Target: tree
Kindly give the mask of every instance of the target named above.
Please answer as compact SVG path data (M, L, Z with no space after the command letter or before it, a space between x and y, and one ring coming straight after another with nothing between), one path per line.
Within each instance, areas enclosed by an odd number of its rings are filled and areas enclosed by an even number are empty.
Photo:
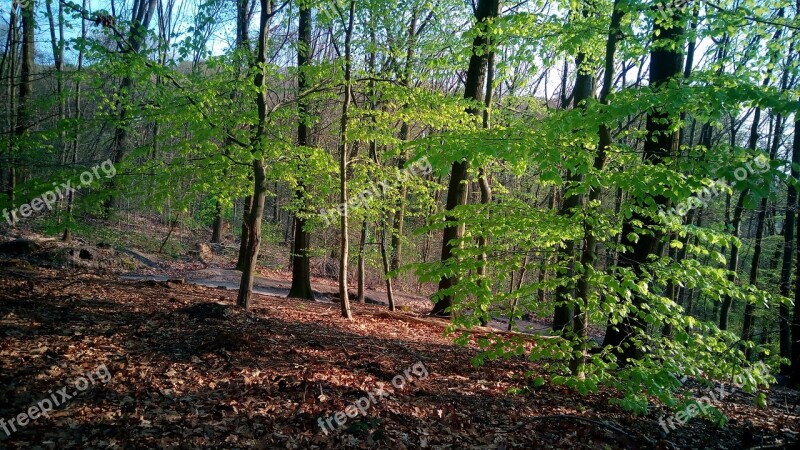
M309 88L308 75L308 67L312 58L311 37L312 26L311 22L312 12L310 6L301 1L299 8L298 37L297 49L298 75L298 91L301 96L298 101L298 112L297 145L303 147L308 145L309 136L308 113L308 106L301 94ZM292 282L288 296L296 298L313 299L314 295L310 284L310 258L308 253L310 245L310 233L306 228L306 221L301 210L294 217L294 237L292 251ZM296 195L299 203L302 204L305 194L305 187L301 181L296 190Z
M33 124L34 119L33 102L33 84L35 45L35 1L31 0L22 5L21 9L22 31L21 64L16 120L14 132L14 141L18 147L20 141L27 135Z
M465 84L464 98L480 104L484 98L484 92L483 88L486 76L489 52L487 47L489 43L488 30L493 20L499 16L500 10L499 0L479 0L475 12L475 21L474 28L476 32L472 45L472 50L466 75ZM465 205L467 201L468 162L462 160L452 162L450 181L448 186L445 210L449 212L461 205ZM443 231L441 261L453 264L454 250L464 233L464 226L454 215L446 215L447 224ZM453 304L453 298L450 290L456 282L455 276L443 276L440 280L431 315L450 316L450 309ZM469 108L467 112L479 120L482 118L482 111L474 106Z
M669 20L656 20L654 24L652 48L650 53L649 82L653 89L658 89L682 74L683 62L682 49L685 38L685 20L679 8L667 8L667 2L658 2L657 5L670 12ZM632 270L638 277L642 275L641 270L651 256L657 254L663 234L657 227L652 216L634 211L632 218L625 222L622 229L622 245L628 250L620 260L618 264L620 268ZM646 135L643 152L644 164L655 166L662 164L666 158L676 153L678 144L678 132L674 125L674 118L657 106L647 114ZM610 322L607 327L603 347L613 347L623 364L632 359L638 359L642 354L636 343L645 331L645 324L638 314L645 301L640 295L634 295L632 303L633 311L622 318L620 323ZM654 195L651 203L655 205L667 206L668 200L662 195ZM646 207L645 199L641 199L639 205Z
M259 250L261 242L261 226L265 203L265 197L267 189L267 178L265 170L265 162L263 154L266 144L268 113L267 97L268 93L266 88L267 78L267 58L269 38L270 22L273 15L271 0L260 0L261 8L259 26L259 36L257 44L256 57L252 69L255 73L254 82L256 89L255 101L257 108L258 119L251 143L253 181L254 183L250 213L247 219L248 237L245 260L237 300L237 305L248 309L252 293L254 275L257 264Z
M146 42L147 31L156 8L157 0L134 0L131 13L131 21L127 36L119 42L120 49L123 55L133 58L137 56ZM112 144L114 164L118 166L123 162L127 154L129 144L130 108L128 102L134 86L134 74L129 72L123 76L119 89L119 102L117 106L118 114L118 123L114 131ZM111 193L106 203L107 213L113 208L118 198L113 191L117 188L116 178L112 178L110 187Z
M594 270L594 265L597 258L597 237L592 225L587 219L584 229L583 246L580 256L580 263L581 271L576 282L576 302L572 322L572 332L577 343L577 348L570 367L573 375L579 377L583 376L584 365L587 357L587 330L589 325L590 277ZM620 0L614 0L611 19L607 37L602 87L599 98L600 103L606 105L614 83L615 58L617 45L622 36L620 25L625 12L619 6ZM598 130L598 147L594 159L592 168L598 172L603 170L612 141L610 128L605 124L601 124ZM588 197L587 208L591 208L600 201L601 191L600 186L591 186Z
M337 10L345 27L344 64L344 87L340 125L339 142L340 163L339 167L340 173L340 204L343 208L340 218L339 286L339 296L341 304L341 315L347 319L352 319L352 313L350 308L348 286L349 246L347 175L348 167L348 133L350 105L352 97L352 44L355 16L355 0L350 0L349 12L347 19L337 5Z
M559 262L566 265L564 277L565 281L556 288L555 308L552 327L554 331L561 332L572 326L575 300L575 284L573 280L575 273L575 249L581 247L573 240L567 240L563 248L559 249ZM576 70L576 78L572 96L574 109L585 106L585 101L594 96L593 88L596 70L592 67L585 51L580 50L575 60ZM574 192L575 186L581 183L584 177L578 170L569 169L567 175L563 194L564 200L559 214L566 215L575 214L580 208L583 202L582 195ZM589 13L590 4L584 2L581 13L585 18Z
M756 214L756 233L754 239L753 253L750 270L749 283L754 286L758 281L762 250L762 243L765 225L768 197L763 195L759 203L759 208ZM748 301L745 306L742 333L742 340L747 341L752 340L755 323L755 304ZM751 151L755 151L758 145L761 108L756 106L750 136L748 142L748 147ZM763 86L767 86L771 78L774 61L777 60L777 54L772 53ZM784 29L778 26L773 36L773 41L778 42ZM777 143L770 153L770 160L775 159L778 146ZM780 116L778 116L775 130L779 130L782 126ZM784 9L780 8L778 15L781 19L784 15ZM781 132L776 132L774 138L776 143ZM745 353L750 357L752 350L748 347Z

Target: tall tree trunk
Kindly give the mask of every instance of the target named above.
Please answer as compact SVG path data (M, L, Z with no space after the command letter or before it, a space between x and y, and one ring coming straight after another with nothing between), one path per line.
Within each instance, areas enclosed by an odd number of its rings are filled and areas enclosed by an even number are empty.
M756 233L749 280L751 285L755 285L758 279L760 261L762 250L762 242L764 230L764 224L768 199L765 197L761 199L756 217ZM749 341L753 337L755 304L748 302L745 306L742 334L742 340ZM756 151L758 145L761 108L756 106L747 147L752 151ZM774 65L779 55L772 53L770 57L770 64L761 86L766 87L770 81ZM779 132L776 131L780 128L780 115L775 128L775 143L770 152L770 158L775 159ZM772 42L776 42L782 37L783 27L778 27L772 37ZM778 13L778 17L784 17L785 9L781 8ZM752 355L749 347L746 351L747 358Z
M390 265L386 239L386 235L387 219L382 219L379 227L380 233L379 249L382 261L382 267L386 290L389 309L395 311L395 304L393 292L393 279L389 276L390 270ZM376 75L377 49L377 28L376 19L374 14L370 14L369 20L367 25L370 39L370 51L367 60L367 69L369 75ZM371 78L367 86L368 97L370 98L370 106L373 111L379 110L379 103L375 100L376 96L375 79ZM373 139L369 141L369 156L377 167L379 164L378 152L377 142ZM373 126L377 123L376 115L372 115ZM389 214L381 208L381 216ZM380 197L384 198L383 190ZM363 234L362 238L367 238ZM361 258L358 263L361 264Z
M797 188L793 183L800 181L800 172L797 168L800 163L800 116L796 116L794 125L795 131L793 140L791 177L788 189L789 189L785 227L790 227L789 217L791 211L792 228L797 227L791 232L794 234L795 260L796 267L800 267L800 220L797 220L798 195ZM790 326L790 362L791 382L792 386L800 386L800 269L796 269L793 314ZM791 280L791 264L787 270L785 259L782 272L781 295L784 291L783 279ZM789 307L782 306L780 310L781 317L789 317ZM781 329L781 340L783 348L784 331ZM789 228L785 228L787 237L790 233ZM786 290L788 296L789 287L787 285ZM785 247L785 252L790 250Z
M552 327L554 332L562 332L572 326L576 291L573 279L575 275L575 261L576 241L570 239L559 250L558 257L559 263L565 265L563 276L566 280L556 288L555 306ZM592 96L593 86L594 70L588 70L583 66L588 63L586 54L581 52L576 56L576 81L572 96L573 100L573 108L580 108L583 102ZM571 191L577 184L581 183L583 176L578 171L568 170L563 194L564 200L559 214L563 216L569 216L576 213L583 203L582 196ZM584 14L588 14L589 5L584 5Z
M118 114L117 118L118 122L113 133L112 147L114 164L118 167L123 161L127 154L129 137L128 129L131 118L128 103L134 82L132 73L128 73L123 77L119 90L119 98L117 106ZM130 28L125 43L126 47L122 48L123 55L132 57L139 53L146 40L147 30L157 5L157 0L134 0ZM115 191L118 186L117 181L119 177L110 178L109 189L110 193L105 205L106 215L110 213L112 209L118 206L119 197Z
M72 133L70 162L73 166L77 165L80 139L82 112L81 98L82 96L82 86L81 77L79 76L75 80L74 97L74 107L76 123L73 128ZM63 241L71 241L71 232L69 227L72 221L72 217L75 192L71 190L67 193L66 208L68 217L67 221L68 223L64 232ZM76 73L80 75L83 69L84 53L83 47L80 47L77 62ZM85 39L87 34L86 22L81 20L81 39ZM82 0L82 10L86 10L86 0Z
M487 65L486 88L483 117L483 128L488 130L491 126L491 106L493 101L494 85L495 63L495 52L493 48L489 54ZM488 256L485 250L488 244L488 233L481 233L478 238L478 247L481 251L478 257L479 264L476 272L479 278L480 287L480 291L485 295L491 296L491 283L487 282L487 272ZM493 198L490 180L485 167L480 167L478 175L478 181L480 192L480 203L486 207L487 220L490 216L489 206ZM491 316L484 316L480 314L481 326L487 326ZM489 302L491 298L487 298L485 302Z
M485 49L489 43L488 34L482 32L477 34L473 40L470 60L466 76L464 98L480 103L484 97L483 88L487 71L488 53ZM467 188L468 162L463 160L454 162L452 166L445 209L448 212L467 202ZM462 238L464 233L464 224L459 222L454 216L447 214L446 218L447 224L443 231L441 262L446 263L454 257L453 252L458 240ZM453 305L453 297L451 293L445 292L455 285L456 281L455 276L443 276L439 282L437 300L431 312L432 315L451 317L451 309ZM479 0L475 13L476 22L474 26L478 31L485 28L488 22L499 16L500 9L499 0ZM467 112L480 119L481 110L474 108L470 108Z
M744 203L749 193L749 189L745 189L740 195L734 210L733 218L729 225L733 237L738 238L740 233L742 216L744 209ZM723 300L720 311L719 328L722 330L727 330L729 326L729 319L732 302L732 295L726 295ZM735 282L737 272L739 265L739 253L740 247L737 245L733 245L728 263L728 270L729 272L728 279L731 283Z
M247 248L237 301L237 305L248 309L252 293L253 281L261 239L261 226L265 204L265 197L267 189L267 183L264 160L262 154L265 142L267 129L267 98L268 94L266 88L268 41L269 43L269 25L273 14L271 0L260 0L261 8L258 45L254 68L257 72L254 81L256 89L256 102L258 114L258 121L251 145L251 151L254 158L252 165L254 180L254 189L251 208L248 220L249 235Z
M673 78L681 75L683 65L682 50L685 39L685 22L677 8L667 8L672 14L671 20L662 22L656 21L654 28L652 50L650 56L650 71L649 84L656 90ZM663 234L653 229L655 224L652 218L634 212L631 219L624 222L622 230L622 244L631 251L617 262L619 267L631 269L637 276L641 276L643 267L648 261L649 257L657 252ZM673 119L658 106L648 113L646 124L646 136L643 152L644 164L656 166L662 163L665 158L676 154L679 141L677 132L673 131ZM641 357L641 349L636 346L634 339L642 337L645 325L637 310L642 306L645 300L641 295L635 294L632 301L634 309L617 324L609 322L603 346L612 346L622 364L627 364L629 359L637 359ZM668 200L660 195L653 198L654 205L667 206ZM648 232L638 233L637 221ZM666 2L657 2L663 7ZM646 207L644 202L639 205Z
M390 265L387 248L386 237L386 226L383 226L381 232L381 236L380 249L383 267L385 273L390 272ZM393 287L391 278L387 276L386 281L387 297L390 311L395 311L396 308L393 293Z
M762 250L762 245L764 234L768 203L768 199L765 195L760 201L759 208L756 219L756 232L749 281L752 286L756 285L758 281ZM742 339L746 341L752 340L755 323L755 303L748 302L745 306L744 318L742 334ZM778 113L775 122L772 145L770 151L770 160L775 159L779 146L780 140L779 136L782 136L782 116ZM758 134L758 124L760 116L760 110L758 107L754 116L754 121L749 144L750 150L755 150L757 146ZM752 352L750 348L746 348L746 356L749 358Z
M247 258L247 250L249 246L250 236L249 219L252 207L253 199L253 195L249 195L244 198L243 205L243 209L241 229L240 249L239 250L236 266L236 270L243 271L245 267Z
M35 45L35 2L32 0L21 4L22 31L21 66L21 73L19 85L17 121L14 133L14 137L18 148L21 140L28 132L31 127L34 115L33 112L33 80Z
M16 180L17 176L16 165L16 158L18 151L18 140L16 137L16 131L20 106L17 97L17 88L16 84L17 64L18 22L17 7L14 3L10 9L9 29L8 34L9 59L7 83L8 108L7 113L7 125L10 135L8 141L7 151L9 155L8 172L8 182L6 191L11 207L14 208L16 201ZM17 220L15 214L10 214L9 222L12 227L16 226ZM3 213L5 217L6 212L4 209Z
M758 278L760 261L762 250L762 242L764 231L764 224L768 199L765 196L760 202L756 218L756 232L753 255L749 280L751 285L756 285ZM748 341L753 338L755 304L748 302L745 306L742 339ZM748 144L748 148L752 151L756 150L759 136L758 131L760 123L761 108L757 107L755 111ZM767 74L762 84L763 86L767 86L771 77L773 65L778 55L773 53L770 58L771 65L767 69ZM783 31L783 27L778 27L774 33L772 38L773 42L777 42L780 38ZM780 127L780 116L776 123L776 127L775 139L777 144L779 134L777 131ZM771 160L775 158L778 145L774 145L770 156ZM778 13L778 17L783 18L785 9L781 8ZM745 354L750 358L752 351L747 347Z
M511 271L510 276L509 293L512 293L515 289L518 290L522 287L527 273L527 267L530 261L530 253L526 252L521 266L519 270L519 274L517 278L516 285L514 283L514 270ZM519 301L519 297L515 297L512 303L511 313L508 322L507 331L512 331L513 329L514 319L516 315Z
M782 228L783 242L779 287L780 296L789 297L791 293L792 260L793 256L792 249L794 238L794 230L795 212L797 201L797 191L794 184L790 183L787 187L787 198L784 223ZM779 306L779 353L781 357L791 361L791 344L790 309L782 301ZM783 125L778 114L778 117L771 153L777 154L777 150L780 145L783 129ZM790 176L796 179L798 174L794 164L800 163L800 156L795 156L796 150L793 143L791 160L794 162L790 168ZM796 57L794 50L794 39L789 44L789 51L784 67L791 67ZM784 69L781 81L781 88L784 92L789 86L789 70ZM780 374L788 377L791 373L791 368L789 364L780 364ZM800 7L800 1L798 0L795 5ZM800 14L800 8L796 10Z
M766 196L760 200L759 208L756 219L756 232L750 271L749 282L751 285L755 286L758 280L762 251L762 243L765 225L765 213L768 202ZM749 341L753 339L753 332L755 325L755 303L747 302L745 306L742 334L742 340ZM747 348L745 352L748 359L752 356L751 348Z
M392 254L390 267L393 271L398 269L401 263L403 230L404 226L407 192L407 186L405 180L401 181L398 203L397 203L393 220L391 238L391 244ZM407 44L405 64L401 75L400 84L408 89L410 86L417 36L418 9L414 8L411 14L411 18L407 35ZM407 142L410 138L410 128L407 121L402 121L400 133L400 141ZM398 160L398 169L402 170L406 162L406 155L402 154Z
M357 298L358 302L363 303L365 302L365 275L366 270L365 265L365 249L367 237L367 230L368 224L365 219L362 223L358 248L359 252L358 255L357 278Z
M298 104L298 116L297 145L303 147L308 145L310 131L308 124L308 106L303 96L309 86L308 71L312 56L311 40L312 20L312 12L310 7L302 1L299 6L298 47L297 53L298 69L298 89L300 97ZM310 259L309 252L311 236L310 232L306 230L306 219L301 210L294 215L294 237L292 251L292 281L288 297L310 299L314 298L310 280ZM300 182L295 193L302 209L305 196L305 186Z
M236 34L236 49L238 53L237 57L246 61L250 61L249 26L249 21L248 0L236 0L237 19ZM252 205L253 196L249 195L244 198L243 205L243 212L241 228L241 236L237 262L235 268L238 270L244 271L248 257L247 255L250 237L248 223ZM237 68L242 66L242 64L238 64Z
M215 214L212 229L211 243L221 243L223 236L224 221L223 214L224 210L222 205L220 201L217 201L215 207Z
M588 327L588 304L590 292L590 284L589 279L593 271L595 262L597 258L597 237L590 223L585 223L583 246L580 258L581 272L576 283L576 303L573 317L572 330L577 347L573 353L578 356L574 357L570 364L571 373L576 377L583 378L585 364L588 353L587 331ZM624 11L619 8L619 0L615 0L608 32L604 65L604 77L599 100L602 104L606 104L614 83L614 68L617 43L622 37L620 26ZM593 162L593 169L599 172L603 170L607 156L607 152L612 143L611 132L607 125L603 124L598 129L598 149ZM588 207L592 207L595 203L600 201L602 191L600 186L592 186L589 191L588 200Z
M793 248L796 244L795 228L796 214L798 203L798 191L794 181L800 179L800 133L800 117L796 117L791 159L790 180L787 186L787 195L785 219L783 227L784 242L780 278L780 295L788 298L791 297L793 266ZM792 361L792 338L790 317L791 311L788 305L780 303L779 311L780 356ZM782 364L780 371L782 375L791 375L791 365ZM797 335L795 342L800 339Z
M355 7L355 0L350 0L349 14L345 37L344 88L342 110L340 124L340 204L344 206L340 219L341 229L340 242L339 292L341 304L341 315L347 319L352 319L352 313L350 307L348 289L348 270L349 248L348 210L347 205L348 197L347 186L348 152L348 135L349 111L352 94L351 76L352 66L352 41L354 25Z
M63 6L59 1L58 8L58 22L56 23L52 6L52 0L46 0L46 13L48 21L51 40L51 46L56 74L56 93L58 100L58 109L57 114L59 133L59 142L61 162L65 164L69 161L67 140L66 135L63 129L66 116L66 97L64 94L64 65L63 61L64 51L64 25ZM60 213L62 202L59 200L59 220L61 220Z

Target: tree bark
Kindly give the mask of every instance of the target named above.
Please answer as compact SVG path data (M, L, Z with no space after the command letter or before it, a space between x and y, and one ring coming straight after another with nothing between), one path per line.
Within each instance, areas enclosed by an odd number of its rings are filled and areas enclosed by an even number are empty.
M300 97L298 104L298 116L297 145L303 147L308 145L310 132L308 124L308 105L302 96L309 86L307 70L312 57L311 50L312 10L307 4L301 2L299 8L298 45L297 57L298 65L298 90ZM306 220L301 210L294 215L294 237L292 249L292 282L288 297L314 300L310 279L310 259L309 252L311 236L310 232L306 230ZM301 181L295 192L302 209L305 196L305 187Z
M212 234L210 242L213 243L221 243L223 236L224 221L223 216L223 208L221 202L217 200L215 208L215 214L214 221L212 227Z
M358 257L357 276L357 300L360 304L365 302L365 274L366 270L365 265L365 250L367 235L367 222L365 219L362 223L358 249L359 249Z
M749 193L749 189L745 189L740 195L734 210L734 215L730 224L732 236L738 238L740 234L742 216L744 209L744 203ZM729 317L732 304L732 296L726 295L723 300L720 311L719 328L722 330L727 330L729 326ZM733 244L728 264L728 272L729 270L728 280L733 283L735 280L739 265L739 246Z
M265 164L262 153L267 131L267 98L266 81L267 71L266 67L269 37L269 26L272 15L272 5L271 0L260 0L261 8L258 45L254 69L258 70L255 76L254 83L256 90L256 102L258 114L258 121L251 145L251 151L254 157L252 164L254 179L254 189L251 209L248 219L249 238L245 258L237 301L237 305L248 309L251 300L253 283L261 239L261 226L265 204L265 196L267 189L267 182L265 168Z
M236 43L240 58L245 57L249 62L249 54L250 50L249 39L249 25L248 0L237 0L236 4L237 14ZM240 244L237 262L235 267L237 270L244 271L246 264L249 243L250 237L248 223L253 201L253 196L249 195L244 198L243 205L243 209ZM240 63L237 67L241 67Z
M247 254L247 249L249 245L250 237L249 219L252 207L253 199L253 195L249 195L244 198L241 231L240 246L236 266L236 270L244 270L246 264Z
M576 301L572 325L572 330L577 347L573 353L579 355L570 362L570 367L572 375L580 378L584 378L584 368L588 353L587 331L588 327L588 304L591 286L589 280L597 258L597 237L591 225L586 223L584 233L583 246L580 258L581 272L576 283ZM614 68L617 43L622 37L620 26L624 11L619 8L619 0L615 0L608 32L604 65L604 77L599 100L602 104L606 104L614 83ZM599 146L593 162L593 169L599 172L603 170L608 150L612 143L611 130L604 124L599 127L598 136ZM588 200L588 206L592 207L595 202L599 202L602 191L600 186L592 186L589 191Z
M671 20L654 23L653 43L650 58L650 68L649 84L656 90L673 78L681 75L683 66L682 50L685 39L685 22L678 11L673 7ZM618 267L632 269L637 276L641 276L643 267L648 261L649 256L656 253L664 234L652 228L656 225L653 219L642 214L634 212L631 219L623 224L621 236L624 247L630 249L629 254L619 258ZM644 164L655 165L661 164L665 158L676 154L679 141L678 133L671 130L674 119L659 107L655 107L647 116L646 127L646 136L643 152ZM627 364L630 359L639 359L642 354L641 349L636 346L634 340L644 333L645 323L636 311L645 301L641 295L635 294L632 301L634 310L627 315L616 325L609 321L603 346L612 346L621 364ZM659 194L653 198L653 205L639 203L644 208L661 205L666 207L668 200ZM642 223L641 228L650 231L645 233L637 233L636 222Z
M792 210L795 220L795 263L797 266L795 280L793 316L790 326L791 341L790 343L790 384L796 387L800 386L800 220L797 220L797 199L795 197L795 202L787 206L787 217L788 215L788 210ZM795 131L792 150L792 158L793 166L791 172L791 181L796 182L800 181L800 174L795 168L800 161L800 118L795 114ZM782 307L779 313L788 315L788 306L785 311ZM800 11L800 0L796 1L796 10ZM797 189L795 186L795 195L797 196ZM783 330L781 335L783 340Z
M488 130L491 126L491 106L493 101L494 85L495 63L495 51L491 50L487 63L486 89L484 102L485 108L483 115L483 128ZM487 282L487 272L488 256L485 250L489 242L487 233L481 233L478 238L478 247L481 251L478 258L479 264L476 272L480 279L481 291L485 293L488 292L491 296L491 283ZM485 167L480 167L478 175L478 183L480 191L480 202L486 209L487 220L490 216L489 206L493 199L493 195L491 187L491 183ZM481 313L480 320L482 326L487 326L491 316L485 316ZM486 299L487 302L491 299Z
M64 94L64 65L63 61L64 51L64 25L63 6L59 1L58 10L58 23L56 23L52 6L52 0L47 0L45 4L51 40L51 46L56 74L56 93L58 100L58 127L60 128L64 126L63 122L66 117L66 97ZM65 132L63 130L59 132L59 143L62 163L66 164L69 160L67 140ZM60 220L60 214L62 203L60 200L58 210Z
M117 117L118 123L115 128L112 141L113 161L118 168L127 154L129 137L128 128L130 120L130 109L127 104L130 93L133 88L133 75L129 73L124 76L120 85L118 102L117 107L119 112ZM135 0L133 4L131 23L126 42L127 47L122 48L122 54L126 56L138 54L146 40L146 33L156 8L157 0ZM109 215L112 209L118 206L119 197L115 191L118 186L118 176L109 180L109 189L110 193L105 205L106 215Z
M348 149L348 135L349 111L352 94L351 78L352 74L352 39L354 26L355 6L355 0L350 0L349 14L345 37L344 87L342 110L340 124L340 204L344 206L340 219L341 231L340 244L339 291L342 317L352 320L348 290L348 273L349 245L348 212L347 203L348 199L347 184Z
M489 40L486 33L478 33L473 40L470 60L466 76L464 98L480 103L484 97L483 88L487 70L488 54L486 50ZM468 165L467 161L454 161L452 165L445 210L449 212L458 207L467 203L467 187ZM464 231L464 224L450 214L446 214L447 224L443 231L441 262L447 264L454 257L453 252L459 239L463 237ZM432 315L450 317L453 304L453 297L452 293L445 292L454 286L457 281L454 275L446 276L440 279L438 288L437 299L431 312ZM485 28L488 22L499 16L500 9L499 0L479 0L475 13L476 23L474 27L479 30ZM481 110L474 108L470 108L467 112L480 119Z
M10 133L7 149L9 162L7 172L8 180L6 188L6 192L12 209L16 204L16 157L18 140L15 133L18 119L19 107L16 82L17 66L18 22L17 7L11 7L10 11L8 35L7 42L9 56L8 72L6 89L8 98L7 109L7 126ZM16 226L16 216L12 214L9 221L12 227ZM3 62L5 62L5 52L4 57Z
M796 214L798 202L798 193L795 181L800 180L800 129L800 117L795 122L795 130L792 148L790 175L790 181L787 186L787 195L785 219L783 228L784 236L783 252L780 276L780 295L789 298L791 297L793 265L793 248L796 244L795 228ZM792 361L792 334L791 329L790 306L780 303L779 311L780 356ZM782 363L780 371L782 375L791 375L791 366ZM795 343L800 338L800 334L795 339Z
M762 250L762 245L765 229L766 216L768 204L768 199L766 196L761 199L756 219L756 232L749 281L750 285L755 286L758 281ZM742 339L746 341L752 340L755 323L755 304L748 302L745 306L744 319L742 335ZM777 151L779 147L780 137L782 134L782 118L780 114L776 116L773 138L773 144L770 150L770 160L774 159L777 155ZM757 146L758 132L758 123L760 116L760 109L757 109L754 119L749 146L751 150L755 150ZM747 348L745 352L748 358L751 356L752 350Z
M577 246L575 240L569 240L559 249L558 258L560 263L566 265L563 276L567 281L557 286L555 293L556 297L552 328L554 332L562 332L572 327L576 292L573 279L575 275L575 253ZM581 52L576 58L576 81L572 96L573 100L573 108L581 107L582 102L592 96L592 90L594 74L583 67L587 59L586 54ZM583 180L582 174L572 170L568 170L563 194L564 198L559 215L568 216L575 213L583 203L582 196L571 192L572 188ZM584 13L588 13L586 9L590 6L584 5Z

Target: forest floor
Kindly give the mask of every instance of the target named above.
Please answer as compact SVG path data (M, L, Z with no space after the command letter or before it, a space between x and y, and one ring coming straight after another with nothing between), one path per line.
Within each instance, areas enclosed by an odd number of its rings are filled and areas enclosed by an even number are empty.
M236 291L177 282L121 279L119 270L39 267L38 260L0 255L0 448L391 448L469 449L598 448L795 448L800 425L799 393L776 386L769 393L767 408L755 408L752 396L727 386L727 397L713 404L731 419L723 429L699 418L666 433L658 419L675 413L655 405L646 416L635 416L608 402L615 394L606 389L585 396L552 384L530 389L529 371L537 372L541 367L522 358L490 362L476 369L469 361L478 352L474 337L467 347L455 346L438 323L402 319L385 315L385 307L353 302L354 321L339 318L339 304L256 295L249 312L234 307ZM708 388L691 386L697 398L706 394ZM348 422L334 431L336 414ZM44 417L35 407L44 408L49 402L53 406Z

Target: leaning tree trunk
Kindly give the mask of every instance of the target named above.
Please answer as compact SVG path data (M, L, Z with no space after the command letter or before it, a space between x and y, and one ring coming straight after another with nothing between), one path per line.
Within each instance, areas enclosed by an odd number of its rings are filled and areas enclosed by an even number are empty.
M261 8L258 45L254 68L258 70L254 80L258 118L255 133L251 141L253 157L252 167L254 178L254 188L251 209L247 222L249 239L246 249L245 258L237 301L237 305L248 309L252 293L253 282L261 238L261 226L265 204L265 198L267 187L265 164L262 153L267 130L267 96L266 83L267 69L266 65L267 59L269 35L269 26L272 15L272 5L271 0L261 0Z
M681 75L683 67L682 49L685 38L685 24L680 12L673 7L671 20L655 23L654 28L652 50L650 56L650 73L649 84L656 90L673 78ZM623 257L619 257L618 267L631 269L637 276L641 276L650 256L658 251L663 234L654 228L656 224L652 218L634 211L631 219L624 222L621 235L623 246L632 250ZM679 141L677 132L672 130L674 118L659 107L655 107L647 116L646 135L643 152L643 163L654 166L660 165L668 156L676 154ZM635 294L632 301L633 311L626 315L617 325L609 321L603 346L612 346L622 364L627 364L628 360L641 358L642 353L633 340L645 332L645 323L637 311L646 301L641 295ZM668 199L659 195L654 197L652 206L643 199L639 199L639 207L668 206ZM642 233L635 224L637 221L646 232Z
M236 48L239 53L237 61L241 61L243 57L246 61L250 61L249 27L248 0L236 0L237 19L236 34ZM237 270L244 271L246 263L250 237L248 224L253 198L251 195L246 195L243 201L243 211L241 229L241 236L237 262L235 267ZM243 64L237 64L237 76L238 74L238 69ZM235 94L231 94L234 99ZM230 140L226 136L226 141Z
M481 102L484 97L483 88L487 71L488 53L486 49L489 42L487 33L477 33L473 41L472 50L466 77L464 98L476 102ZM468 165L467 161L461 160L452 164L445 209L448 213L457 207L467 203L467 189ZM459 222L457 218L450 214L446 214L447 224L443 231L441 262L446 263L454 257L454 251L459 239L463 237L464 231L464 224ZM457 281L455 276L444 276L440 279L438 287L437 300L431 312L432 315L450 317L453 304L453 294L446 291L453 287ZM479 0L475 13L476 23L474 27L478 30L484 29L491 20L499 16L500 7L499 0ZM481 119L480 109L470 108L467 112Z
M298 116L297 145L303 147L308 145L310 131L308 124L308 106L303 96L310 85L307 70L312 57L311 50L312 11L308 5L301 3L299 10L298 45L297 57L298 65ZM306 219L300 210L294 216L294 237L292 249L292 281L288 297L314 300L310 279L310 258L309 253L311 233L306 229ZM305 196L305 185L301 181L295 192L302 209Z

